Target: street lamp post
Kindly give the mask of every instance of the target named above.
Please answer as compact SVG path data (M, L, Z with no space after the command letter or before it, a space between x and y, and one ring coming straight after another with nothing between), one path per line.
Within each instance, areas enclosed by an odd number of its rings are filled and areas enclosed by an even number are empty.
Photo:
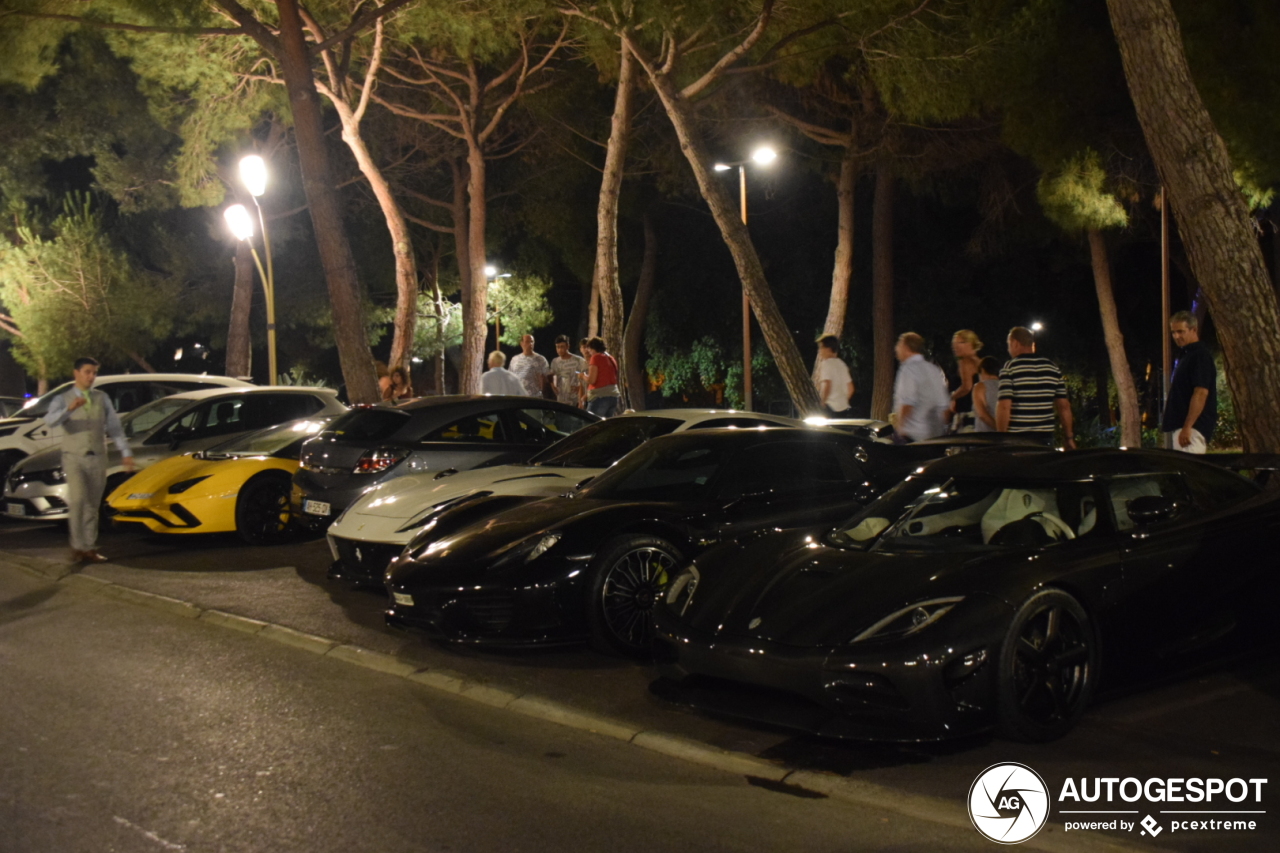
M259 256L251 242L249 244L263 284L267 314L269 385L278 382L278 373L274 300L274 275L272 254L265 217L257 199L266 191L267 173L265 162L259 155L250 155L241 159L239 166L241 180L253 198L262 232L266 262L265 270ZM252 219L243 204L236 204L227 208L224 215L233 234L240 240L251 241L254 231Z
M492 282L489 288L494 289L498 287L502 279L510 278L512 274L508 273L499 274L495 266L490 265L485 267L485 273L487 278ZM496 295L493 300L495 319L495 351L500 349L500 334L501 330L500 321L500 308Z
M743 373L744 408L749 411L753 409L751 326L750 320L751 312L749 295L744 282L742 297ZM737 168L739 179L740 211L742 221L745 227L748 221L747 186L745 167L747 160L728 163L716 163L713 168L717 171L727 171L733 167ZM764 145L753 152L750 160L761 166L768 166L778 157L775 150Z

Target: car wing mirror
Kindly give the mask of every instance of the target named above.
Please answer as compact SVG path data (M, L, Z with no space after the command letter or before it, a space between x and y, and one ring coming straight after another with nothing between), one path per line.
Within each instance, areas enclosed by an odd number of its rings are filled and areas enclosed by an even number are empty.
M579 481L574 487L574 491L578 491L582 489L596 478L594 476L590 476Z
M1139 525L1147 525L1170 519L1176 516L1180 508L1179 503L1172 498L1155 495L1148 495L1135 498L1128 501L1126 505L1126 509L1130 519Z
M432 480L439 480L458 473L457 469L453 468L449 468L441 471L434 476Z

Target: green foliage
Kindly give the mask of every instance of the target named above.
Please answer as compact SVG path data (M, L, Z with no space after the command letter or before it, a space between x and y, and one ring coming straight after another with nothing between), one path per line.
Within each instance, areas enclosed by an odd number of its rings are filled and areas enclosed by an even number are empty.
M0 241L0 297L19 334L13 336L15 356L33 375L51 377L65 374L76 357L90 352L108 362L123 363L135 353L145 353L173 330L178 296L174 281L143 270L104 231L102 219L83 196L68 198L64 212L43 231L25 225L18 228L15 242Z
M502 327L501 342L513 346L518 346L521 337L550 325L554 317L546 296L552 285L551 281L543 277L531 275L515 275L510 278L500 279L490 283L488 290L489 323L500 317Z
M1082 154L1070 159L1058 169L1044 174L1039 181L1037 192L1042 208L1048 217L1067 231L1074 232L1127 226L1128 214L1115 196L1106 191L1107 175L1096 152L1088 149Z

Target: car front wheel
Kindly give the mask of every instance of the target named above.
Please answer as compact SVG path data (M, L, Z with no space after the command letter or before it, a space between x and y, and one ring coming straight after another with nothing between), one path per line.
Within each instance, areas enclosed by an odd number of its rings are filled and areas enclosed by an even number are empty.
M616 538L605 544L592 567L588 616L593 645L600 650L640 658L649 651L654 635L654 606L683 562L683 557L679 549L663 538L650 535L636 535Z
M1044 742L1062 737L1079 722L1094 691L1098 674L1098 655L1094 627L1087 613L1077 600L1065 592L1051 589L1036 593L1019 608L1003 641L999 661L997 712L999 733L1008 739L1029 742Z
M240 491L236 507L236 530L241 539L252 545L269 545L282 541L288 534L292 519L292 512L290 506L291 484L288 476L260 475L247 483Z

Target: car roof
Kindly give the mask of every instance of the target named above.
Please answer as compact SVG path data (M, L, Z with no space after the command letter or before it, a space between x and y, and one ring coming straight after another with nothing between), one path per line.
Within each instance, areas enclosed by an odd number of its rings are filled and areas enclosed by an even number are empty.
M1184 453L1160 450L1102 448L1072 451L1045 449L998 448L972 451L938 459L916 470L931 476L948 476L1057 481L1090 479L1096 476L1173 472L1202 467L1217 468L1212 462L1201 460Z
M188 382L196 381L214 385L230 387L257 387L248 382L232 377L218 375L175 373L142 373L140 374L110 374L97 376L95 384L103 383L112 384L125 381L139 382L175 382L179 381Z
M171 395L168 399L175 399L197 401L220 396L242 394L275 393L304 393L313 395L317 394L336 397L337 391L329 388L300 386L259 386L247 385L240 387L219 387L186 391Z
M723 428L676 432L650 439L646 444L654 442L684 442L695 444L710 441L727 443L733 445L755 445L788 441L831 441L864 447L868 442L850 434L836 430L781 426L761 429Z
M631 411L617 416L614 420L649 417L659 417L680 420L688 424L695 424L703 421L730 418L743 418L759 420L784 426L796 427L801 426L801 422L795 419L776 415L731 409L697 408L679 408L677 409L660 409L641 411Z

